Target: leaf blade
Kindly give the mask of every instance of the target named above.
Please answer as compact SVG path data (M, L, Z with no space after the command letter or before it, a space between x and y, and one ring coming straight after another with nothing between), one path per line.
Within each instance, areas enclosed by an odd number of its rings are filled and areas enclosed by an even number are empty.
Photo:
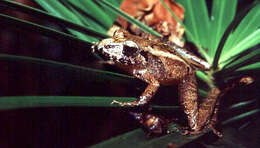
M65 68L70 70L79 72L84 73L88 75L89 80L96 80L94 81L101 80L99 81L108 80L115 81L126 82L131 79L133 79L133 77L127 75L115 73L112 72L95 69L85 67L71 64L60 62L49 60L37 58L23 56L19 56L6 54L0 54L0 59L16 61L28 62L33 63L40 64L44 64L50 66L59 67L64 69Z
M240 23L227 41L225 47L224 45L223 53L221 54L225 55L229 50L230 49L240 41L258 28L260 23L258 18L260 17L260 4L259 2L257 3L253 3L247 7L243 13L247 13L246 15ZM247 10L248 8L248 12Z
M237 6L237 0L222 1L214 0L213 3L211 19L212 21L210 27L211 32L209 54L210 57L215 57L215 54L220 41L224 33L224 32L233 19L234 18ZM210 61L211 64L213 61ZM230 15L225 15L228 14ZM213 60L213 58L211 59Z
M38 18L45 19L43 20L53 21L59 24L62 24L72 29L74 29L81 32L102 38L108 37L109 36L103 33L99 32L98 32L93 29L86 26L84 26L73 23L72 22L62 18L54 16L41 10L25 5L22 4L14 1L6 0L2 0L1 2L0 0L0 4L8 7L8 9L12 8L13 9L29 14Z
M13 17L0 13L0 19L1 23L8 25L8 27L16 27L14 28L20 27L20 28L35 32L40 33L49 37L59 40L69 40L73 42L76 42L84 46L91 46L92 44L92 42L80 39L72 35L62 32L55 30L49 27L44 26L37 24L24 20L23 20Z
M75 23L79 25L84 25L79 18L66 7L61 3L59 1L47 0L44 1L40 0L36 0L36 2L40 5L46 10L53 15L67 20ZM68 29L72 34L83 40L89 41L91 42L95 42L99 40L95 38L86 34L84 34L80 32L69 29Z
M177 2L181 4L186 8L185 13L185 21L184 19L185 25L184 24L185 29L185 33L187 37L188 41L192 42L197 46L199 51L204 58L208 61L210 61L210 58L207 51L204 49L208 48L208 44L207 39L208 41L208 36L210 21L208 15L207 7L205 1L206 0L191 1L193 0L178 0Z
M223 125L225 125L230 123L244 118L250 116L254 115L260 112L260 109L255 109L248 112L244 113L241 114L228 119L222 122Z
M116 97L109 97L89 96L3 96L5 97L0 97L0 110L5 110L18 109L25 108L46 107L95 107L117 107L117 106L110 103L114 100L127 101L132 101L136 100L136 98Z
M226 54L221 57L222 61L225 61L229 59L230 57L235 56L240 53L246 50L251 47L256 46L258 44L260 44L260 29L257 29L246 37L241 40L231 49Z
M187 136L182 135L176 132L163 136L152 139L146 137L145 133L140 129L135 129L137 130L134 130L116 137L110 139L98 144L92 146L89 148L94 148L113 147L118 147L131 148L134 146L133 145L137 148L144 148L149 147L153 148L160 147L167 147L169 143L173 143L177 145L178 145L178 147L184 146L186 144L202 136L204 134L202 134ZM178 130L176 129L180 126L179 125L172 123L170 128L174 129L172 130Z

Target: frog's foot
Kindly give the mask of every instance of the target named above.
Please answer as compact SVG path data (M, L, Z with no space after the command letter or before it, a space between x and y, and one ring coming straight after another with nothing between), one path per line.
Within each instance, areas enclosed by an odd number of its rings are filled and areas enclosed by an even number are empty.
M110 103L113 104L117 104L121 106L128 106L132 107L139 106L146 104L146 101L145 103L140 101L125 102L122 102L114 100Z
M133 112L129 112L129 114L133 116L135 119L136 120L142 125L142 129L146 132L146 136L148 137L153 136L157 136L162 135L168 133L168 124L170 123L168 119L166 119L162 116L158 116L153 114L147 113L149 114L143 113Z
M223 134L218 130L217 130L215 126L211 124L209 124L208 127L209 128L213 131L213 133L219 137L219 138L223 137Z
M182 135L196 135L201 134L206 132L206 130L191 130L187 128L185 129L180 129Z
M149 138L149 136L157 136L168 133L167 128L168 130L168 124L169 124L168 120L167 120L162 117L156 116L157 115L148 114L146 115L144 115L143 120L143 124L142 122L143 129L148 133L146 134Z
M217 135L220 139L222 136L223 136L221 132L219 131L213 126L209 124L209 126L208 124L205 128L198 130L192 130L186 129L182 130L182 133L180 134L185 135L195 135L205 133L209 131L210 128L216 136Z

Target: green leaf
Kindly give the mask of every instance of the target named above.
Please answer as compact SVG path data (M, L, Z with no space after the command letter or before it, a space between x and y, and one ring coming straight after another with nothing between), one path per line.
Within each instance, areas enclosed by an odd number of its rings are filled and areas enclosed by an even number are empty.
M145 133L140 129L136 129L136 130L131 131L122 135L112 138L96 145L89 147L92 148L97 148L112 147L116 147L133 148L131 147L140 148L145 148L149 147L150 148L167 147L169 143L171 143L175 144L179 147L183 146L188 143L202 136L203 134L194 135L190 136L184 136L179 133L173 132L175 133L167 134L167 135L155 138L150 138L146 137ZM176 130L179 126L176 124L171 124L170 127L171 129Z
M24 5L20 3L14 1L6 0L2 0L1 2L0 0L0 5L2 5L8 9L13 9L18 11L23 12L30 15L41 19L55 22L59 24L65 25L65 26L74 30L76 30L89 35L101 38L105 38L109 36L105 34L97 31L89 27L76 24L72 22L62 18L54 16L43 11L35 8L29 7L31 6Z
M227 53L231 53L233 52L232 49L235 50L234 47L235 46L245 38L253 32L259 28L260 24L259 18L260 16L260 3L258 2L259 3L254 3L249 6L243 13L245 13L247 14L240 23L235 30L229 37L224 47L221 57L220 62L224 62L228 58L224 56L229 54ZM248 11L246 10L249 9Z
M185 20L185 24L182 23L182 22L167 5L163 0L159 0L162 4L170 13L175 20L184 27L185 31L185 33L189 41L195 43L196 47L197 46L200 53L208 62L209 58L207 53L202 46L200 42L196 36L197 30L193 31L195 25L199 24L200 26L204 26L203 25L202 23L197 23L193 17L197 16L192 14L202 11L194 11L193 9L188 9L185 11L185 15L186 19ZM199 10L200 9L206 12L207 13L203 14L202 13L204 19L208 21L205 23L207 27L206 28L208 27L207 24L209 23L208 14L206 9L205 1L203 0L199 0L198 3L196 3L194 4L199 4L197 5L195 10ZM186 7L185 8L189 7L190 8L194 3L190 3L193 1L184 0L182 1L177 1L177 2L182 4ZM205 35L206 33L207 35L207 30L206 32L204 27L204 29L203 32L199 32ZM189 21L190 18L193 21ZM192 23L187 23L187 22L191 22ZM201 13L197 14L200 15ZM201 19L200 17L199 19ZM201 8L198 8L199 7Z
M243 107L256 102L258 100L256 99L253 99L249 100L237 103L232 105L233 106L228 107L229 111L232 109Z
M253 50L249 50L249 49L237 55L237 57L231 58L230 62L224 67L223 68L221 71L221 73L229 73L237 69L247 65L252 64L260 60L259 56L260 54L260 49L254 49L253 47Z
M21 109L19 108L46 107L75 107L115 107L119 106L110 103L114 100L125 101L133 101L137 99L135 98L131 98L123 97L117 98L119 97L108 97L88 96L3 96L5 97L0 97L0 110Z
M222 68L220 64L219 63L220 57L221 59L221 54L223 54L224 48L227 44L228 40L232 37L232 33L234 30L239 24L251 8L252 8L253 4L252 4L248 6L244 9L244 10L237 13L235 18L233 20L229 25L223 35L223 36L220 41L218 46L214 57L213 64L212 68L215 70L221 70ZM232 59L232 58L233 57L229 58Z
M99 0L101 1L95 1L97 2L106 8L111 10L114 13L119 15L124 18L131 23L135 24L136 25L141 29L156 36L161 37L161 35L157 32L155 31L151 28L142 23L136 19L135 19L131 16L122 11L118 8L116 7L108 1L104 0Z
M89 16L93 19L100 24L102 24L107 31L110 27L111 27L113 23L116 18L117 17L110 14L112 13L107 13L103 8L98 5L93 1L89 0L91 1L72 0L69 0L70 3L75 7L76 7L83 12Z
M241 40L229 50L230 51L226 53L226 54L221 57L222 61L226 61L227 60L231 57L238 55L240 53L241 53L249 48L258 45L256 44L260 44L260 29L257 29L246 37Z
M23 56L10 55L6 54L0 54L0 60L18 61L22 62L26 62L38 64L42 64L55 67L58 68L66 69L82 73L87 76L88 76L86 80L93 81L102 81L106 80L115 81L126 82L132 79L133 77L126 75L116 73L100 70L94 69L76 65L49 60L36 58Z
M199 96L206 98L205 97L207 96L208 92L204 90L200 89L198 90Z
M34 0L39 4L46 10L53 15L70 21L82 26L84 25L78 17L67 8L61 3L59 1L51 0L44 0L46 1L38 0ZM68 29L72 34L83 40L84 40L91 42L95 42L99 40L95 38L86 34L80 33L80 32L69 29Z
M162 111L172 111L170 112L179 110L182 108L179 106L164 106L156 105L152 105L152 110L155 111L155 110Z
M130 97L119 97L87 96L2 96L4 97L0 97L0 110L6 110L15 109L26 108L47 107L117 107L124 108L127 106L120 106L116 104L111 104L112 101L115 100L123 102L130 101L134 101L138 98ZM170 111L174 111L179 109L181 107L177 106L161 106L153 105L152 108L154 110L166 111L166 110Z
M209 84L209 87L213 87L213 83L209 76L207 75L205 74L207 73L198 70L196 71L196 75L200 80L204 81L208 86Z
M38 4L50 13L55 16L60 17L67 20L75 23L79 25L83 25L81 21L68 9L61 3L59 1L47 0L43 1L39 0L35 0Z
M58 40L70 40L71 42L75 42L79 44L84 46L88 46L92 45L92 42L89 42L78 38L74 36L63 32L57 31L49 27L44 26L40 25L24 20L23 20L10 16L0 13L0 22L5 25L8 25L8 27L14 27L15 29L18 28L25 29L27 30L36 32Z
M85 26L87 26L93 29L103 33L106 34L107 30L102 24L100 24L94 19L90 16L89 16L86 14L79 8L75 6L68 1L62 1L67 8L68 6L68 10L69 8L71 12L75 14L78 18L84 25Z
M189 0L180 0L176 2L178 2L184 6L185 8L185 24L187 29L184 31L188 31L191 32L191 35L186 32L188 41L195 43L197 46L201 46L205 48L208 48L208 40L210 23L208 14L207 7L205 1L206 0L195 0L197 1Z
M246 118L246 117L254 115L260 112L260 109L255 109L248 112L244 113L243 113L234 117L228 119L222 122L223 125L230 124L228 123L234 122L241 119Z
M209 56L211 57L215 57L215 54L220 41L224 33L228 26L234 18L237 6L237 0L232 0L224 1L214 0L213 2L211 19L212 21L210 27L210 36L209 40L210 40ZM211 64L214 61L210 61Z
M256 62L256 63L248 65L247 65L236 70L236 71L240 71L238 72L242 71L255 70L260 70L260 62Z
M249 121L244 124L240 126L238 130L240 130L240 131L244 129L249 126L252 122L253 121Z

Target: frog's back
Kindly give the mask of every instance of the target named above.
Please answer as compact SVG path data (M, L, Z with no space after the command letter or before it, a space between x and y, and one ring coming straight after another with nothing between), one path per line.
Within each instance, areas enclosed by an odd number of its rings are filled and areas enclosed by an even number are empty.
M144 72L145 70L148 74L148 75L153 77L161 84L165 85L169 85L176 84L188 74L192 72L193 72L193 68L183 60L172 54L168 53L160 52L162 55L158 53L153 53L157 51L150 52L146 51L141 52L143 58L145 58L145 64L135 63L137 64L132 66L135 68L129 68L135 70Z

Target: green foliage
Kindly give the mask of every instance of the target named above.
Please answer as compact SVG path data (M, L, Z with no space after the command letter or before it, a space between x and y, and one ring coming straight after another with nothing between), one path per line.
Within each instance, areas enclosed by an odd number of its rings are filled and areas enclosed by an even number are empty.
M186 144L192 141L197 139L202 136L202 134L190 136L184 136L178 133L169 134L161 137L159 138L152 139L147 138L144 132L140 129L137 129L122 135L112 138L104 142L90 147L90 148L94 148L113 147L117 147L132 148L133 146L137 148L145 148L149 147L150 148L167 147L169 143L174 143L172 144L178 145L178 147L184 146ZM176 131L178 127L179 126L175 124L171 124L170 127L172 131Z
M71 71L76 71L76 72L84 74L88 79L85 80L92 81L103 81L107 80L112 81L118 81L123 82L134 78L132 77L127 75L106 71L95 69L85 67L66 63L49 60L36 58L23 56L10 55L6 54L0 54L0 58L1 60L12 61L26 62L43 65L50 66L57 68L67 69Z
M132 101L136 99L136 98L124 98L124 99L116 97L101 97L95 96L91 97L87 96L86 97L82 96L10 96L6 97L0 97L0 110L8 110L13 109L42 107L62 107L66 106L79 107L115 107L116 105L111 104L112 101L116 99L117 100L121 100L121 101L125 100Z
M223 1L217 0L213 0L211 10L207 9L207 4L205 0L177 0L185 9L185 21L184 23L186 40L195 44L203 57L210 63L212 67L211 71L207 72L198 71L197 76L204 82L210 86L214 85L216 76L219 80L224 82L237 77L244 73L260 70L260 50L259 46L260 42L260 1L255 1L241 12L237 12L238 0L229 0ZM76 43L84 47L91 46L93 42L99 41L101 39L107 37L106 32L110 27L118 15L135 24L145 31L155 35L160 36L158 33L120 10L119 8L121 1L110 1L106 0L94 1L69 0L65 1L44 0L34 0L44 9L41 10L29 7L10 0L1 0L0 6L6 9L11 9L25 13L63 26L67 29L69 33L63 32L43 25L20 19L4 14L0 12L0 19L1 23L20 28L36 32L58 40L64 40ZM135 98L129 98L125 97L117 98L112 97L66 96L20 96L16 97L0 97L0 110L5 110L22 108L37 107L83 106L88 107L120 107L115 105L111 105L110 102L115 99L120 101L135 100ZM109 147L120 146L125 147L135 145L139 145L136 147L147 147L166 146L170 142L181 146L195 140L203 135L193 136L189 137L174 133L162 137L151 139L147 139L141 130L137 129L92 147ZM89 81L103 81L107 80L111 81L128 82L133 80L133 77L112 72L94 69L46 59L11 55L0 53L0 60L35 63L59 68L63 68L81 73L87 76ZM228 124L236 121L259 113L259 107L232 117L221 123ZM257 99L241 102L230 107L229 109L240 108L244 108L259 98ZM169 110L174 111L180 107L174 106L152 106L159 111ZM200 96L205 96L206 92L200 88ZM170 126L176 129L177 125L173 124ZM173 11L169 10L175 18ZM169 8L161 1L167 9Z

